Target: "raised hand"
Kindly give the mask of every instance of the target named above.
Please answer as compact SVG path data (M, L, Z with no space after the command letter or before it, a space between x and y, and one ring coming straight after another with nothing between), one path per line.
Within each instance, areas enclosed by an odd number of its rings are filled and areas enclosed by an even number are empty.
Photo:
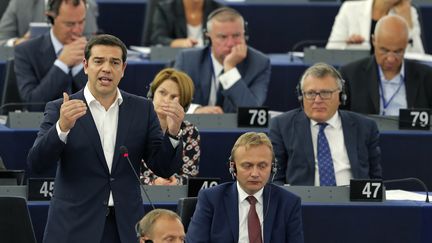
M173 100L161 105L163 115L167 116L166 117L168 133L172 135L177 135L179 131L184 118L185 114L183 107L179 104L179 98L177 97L173 99Z
M79 64L83 61L84 57L84 53L85 45L87 44L87 40L83 37L77 37L74 41L69 44L64 45L63 49L61 53L58 58L58 59L64 63L69 67L71 67L75 66Z
M87 108L87 107L84 101L76 99L71 100L70 101L69 96L65 91L63 94L63 104L61 105L60 112L60 117L59 122L60 130L63 132L67 132L74 127L75 124L77 120L81 117L86 114Z

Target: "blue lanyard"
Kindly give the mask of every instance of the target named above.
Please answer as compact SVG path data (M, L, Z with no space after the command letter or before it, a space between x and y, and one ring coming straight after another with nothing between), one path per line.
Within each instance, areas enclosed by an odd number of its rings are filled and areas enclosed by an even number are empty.
M383 85L382 86L383 81L381 77L380 73L378 74L380 79L379 85L380 91L380 96L383 106L382 116L383 115L385 115L385 111L390 104L399 92L401 88L404 84L405 81L403 80L406 78L402 77L401 79L401 83L400 81L398 88L397 89L386 103L384 92Z

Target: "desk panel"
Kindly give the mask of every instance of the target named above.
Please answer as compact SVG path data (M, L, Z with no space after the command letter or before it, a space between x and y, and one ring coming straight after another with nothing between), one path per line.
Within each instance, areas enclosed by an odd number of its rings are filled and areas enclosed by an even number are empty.
M346 203L334 204L312 203L302 203L303 224L306 243L329 242L371 243L392 242L428 243L432 242L432 205L418 202L402 201L389 201L382 203ZM29 209L38 242L41 242L46 222L49 202L29 202ZM156 207L166 208L175 211L177 206L176 204L168 204L156 203ZM145 208L147 213L152 208L146 203Z

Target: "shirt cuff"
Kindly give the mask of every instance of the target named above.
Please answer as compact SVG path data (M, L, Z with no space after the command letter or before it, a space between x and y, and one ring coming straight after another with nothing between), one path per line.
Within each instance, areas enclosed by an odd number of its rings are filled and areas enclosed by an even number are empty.
M192 103L192 105L191 103L186 113L188 114L192 114L195 113L196 109L202 106L199 104Z
M5 45L7 47L14 47L14 42L19 38L12 38L8 40Z
M83 68L83 64L81 63L75 66L71 69L72 75L75 77Z
M59 121L57 121L56 126L57 133L59 137L59 138L62 142L66 144L67 140L67 137L70 131L70 130L66 132L62 132L59 125Z
M174 149L175 148L178 146L178 145L180 141L181 140L174 139L170 137L169 138L171 143Z
M237 68L234 68L226 72L219 76L219 80L224 90L226 90L233 86L237 81L241 79L241 76Z
M70 70L68 66L64 63L58 59L56 61L55 59L54 65L58 67L66 74L68 74Z

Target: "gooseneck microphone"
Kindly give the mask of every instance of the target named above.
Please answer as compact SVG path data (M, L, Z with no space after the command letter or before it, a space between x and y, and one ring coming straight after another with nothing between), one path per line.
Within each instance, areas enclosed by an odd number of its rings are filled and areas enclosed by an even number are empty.
M414 181L421 185L426 194L426 198L425 202L429 203L428 189L425 183L421 180L417 178L412 177L410 178L395 179L387 180L383 180L384 185L385 184L388 183L403 182L410 181Z
M153 209L155 209L155 207L153 203L145 189L143 184L139 178L139 177L133 166L129 157L128 151L127 147L122 145L119 149L121 154L128 162L135 176L138 181L142 191L143 191L150 204Z

